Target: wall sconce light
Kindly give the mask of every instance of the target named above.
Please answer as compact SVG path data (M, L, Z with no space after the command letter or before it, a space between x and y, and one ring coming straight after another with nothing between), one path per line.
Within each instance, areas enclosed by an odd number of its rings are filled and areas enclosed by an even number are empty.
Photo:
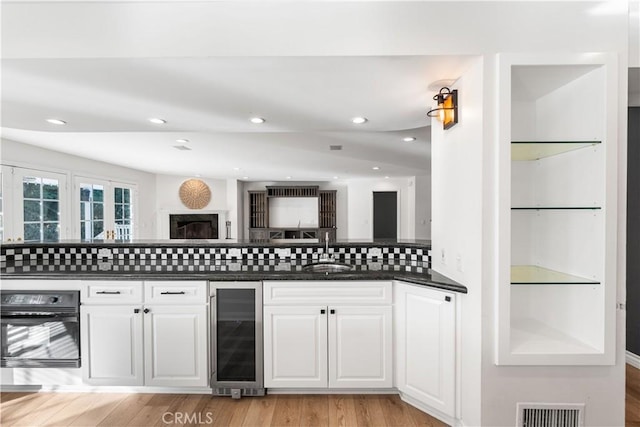
M448 129L455 125L458 121L458 107L457 90L451 90L447 87L443 87L433 98L437 103L437 107L427 112L427 117L435 117L443 123L443 129Z

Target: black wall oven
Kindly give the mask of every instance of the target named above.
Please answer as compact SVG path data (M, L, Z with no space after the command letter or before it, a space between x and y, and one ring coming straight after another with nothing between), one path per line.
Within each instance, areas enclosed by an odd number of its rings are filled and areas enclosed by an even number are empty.
M0 291L1 339L0 367L80 367L80 334L79 291Z

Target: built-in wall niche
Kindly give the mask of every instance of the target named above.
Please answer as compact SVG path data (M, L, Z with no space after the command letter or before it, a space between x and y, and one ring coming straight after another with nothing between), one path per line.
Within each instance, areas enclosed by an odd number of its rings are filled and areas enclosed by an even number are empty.
M329 240L335 240L336 234L336 190L320 190L318 186L267 186L264 191L258 191L252 190L248 192L249 206L249 238L253 241L296 240L304 239L308 241L323 241L328 232Z
M498 339L495 363L503 365L587 365L610 364L615 361L615 210L616 143L615 132L616 90L614 61L605 55L576 56L575 61L564 59L559 65L542 59L506 55L500 60L500 146L499 189L500 257L497 323Z

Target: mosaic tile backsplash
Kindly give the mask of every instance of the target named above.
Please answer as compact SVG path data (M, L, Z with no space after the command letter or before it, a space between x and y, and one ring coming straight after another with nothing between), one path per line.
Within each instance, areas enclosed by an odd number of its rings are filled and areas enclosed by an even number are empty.
M131 272L158 271L174 272L225 271L297 271L306 263L317 261L324 248L304 246L248 246L244 247L165 245L160 246L151 244L137 245L133 244L102 246L96 243L89 245L85 244L71 245L48 245L38 246L32 245L5 247L0 248L0 272L10 274L49 271L87 272L98 271ZM431 252L428 246L419 247L399 244L372 246L341 245L336 244L328 250L336 261L353 264L356 270L405 271L423 272L431 266Z

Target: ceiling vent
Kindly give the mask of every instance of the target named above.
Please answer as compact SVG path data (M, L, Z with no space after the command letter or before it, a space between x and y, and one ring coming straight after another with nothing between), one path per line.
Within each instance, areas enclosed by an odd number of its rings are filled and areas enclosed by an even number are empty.
M189 151L192 149L184 145L175 145L177 146L172 146L176 149L182 151Z
M330 151L341 151L343 147L341 146L343 145L329 145Z
M517 404L517 427L580 427L584 426L584 404L565 404L543 403L520 403Z

